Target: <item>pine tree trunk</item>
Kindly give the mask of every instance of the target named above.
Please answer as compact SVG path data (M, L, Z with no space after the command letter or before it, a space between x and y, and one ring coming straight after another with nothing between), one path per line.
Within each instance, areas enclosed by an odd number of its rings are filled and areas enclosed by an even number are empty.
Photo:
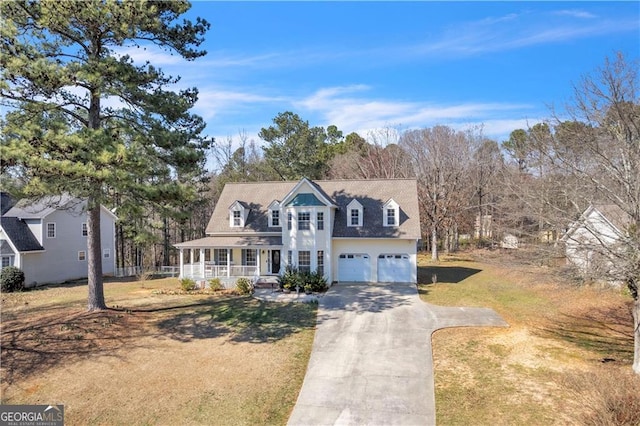
M100 218L100 205L91 198L88 199L87 239L88 282L88 310L91 311L106 309L103 287L103 281L101 251Z
M634 329L634 356L633 369L636 374L640 375L640 297L637 297L634 301L633 307Z

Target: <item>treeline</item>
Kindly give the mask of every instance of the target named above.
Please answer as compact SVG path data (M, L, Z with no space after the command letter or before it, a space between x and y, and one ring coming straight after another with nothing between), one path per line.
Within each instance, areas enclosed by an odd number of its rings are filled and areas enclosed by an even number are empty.
M258 143L242 133L235 140L214 141L211 146L209 164L215 164L216 171L197 176L198 197L188 204L174 205L168 200L144 206L137 205L133 211L120 212L119 232L123 264L159 265L176 263L177 259L171 244L189 239L201 237L220 193L226 182L310 179L338 179L417 178L424 246L437 258L439 250L452 251L457 249L463 235L474 244L497 244L507 235L514 235L521 242L554 242L590 203L617 204L631 215L639 215L633 196L640 186L638 175L638 95L619 90L625 84L630 87L629 75L620 72L630 68L620 56L614 64L608 64L600 73L611 77L607 85L595 79L587 79L582 87L576 89L574 108L563 118L555 117L526 129L514 129L507 140L497 141L484 136L481 127L463 130L442 126L402 131L392 128L384 128L363 136L356 133L344 134L335 126L313 126L292 111L277 114L270 126L261 129ZM587 102L585 96L596 98Z

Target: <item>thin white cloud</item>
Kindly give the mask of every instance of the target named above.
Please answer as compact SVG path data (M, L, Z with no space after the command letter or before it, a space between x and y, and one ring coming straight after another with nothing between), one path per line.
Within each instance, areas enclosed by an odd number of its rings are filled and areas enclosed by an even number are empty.
M272 96L258 93L256 90L237 90L214 88L201 87L199 90L198 101L193 111L207 120L211 119L223 112L236 112L250 106L253 107L258 104L289 103L288 98L281 96Z
M568 9L566 10L561 10L554 12L554 14L562 16L567 16L582 19L593 19L598 17L598 16L592 13L583 10L575 9Z
M395 50L407 56L415 55L442 58L475 55L490 52L504 51L545 44L559 43L583 38L638 30L640 23L636 18L622 19L597 19L596 15L576 10L565 10L546 14L511 14L494 18L487 18L473 22L457 23L438 36L416 44ZM579 22L571 18L580 18ZM384 49L390 52L394 49Z
M531 105L506 103L482 103L472 102L456 104L437 104L426 102L412 102L383 99L368 99L363 93L369 86L355 85L323 88L294 103L296 107L304 108L309 113L320 115L323 121L322 125L334 124L347 133L359 129L371 129L400 126L404 128L429 127L438 124L457 126L465 126L469 123L488 123L486 127L492 131L515 122L521 124L525 113L532 110ZM357 92L363 96L357 97L352 95Z
M285 52L269 52L251 55L230 55L224 52L209 52L204 60L198 61L199 65L210 68L223 68L246 67L263 67L272 66L275 64L281 63L283 59L290 55Z
M154 45L143 45L139 46L132 46L120 47L113 49L115 56L119 58L124 56L128 56L137 64L141 65L148 62L155 66L176 65L190 63L176 53L172 53L164 50Z

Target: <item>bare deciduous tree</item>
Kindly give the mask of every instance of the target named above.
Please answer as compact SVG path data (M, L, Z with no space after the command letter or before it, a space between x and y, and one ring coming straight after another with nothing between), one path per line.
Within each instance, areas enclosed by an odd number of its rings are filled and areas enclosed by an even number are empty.
M430 229L432 259L438 259L438 233L456 224L459 216L469 204L471 195L468 182L468 172L471 161L471 152L468 134L454 130L446 126L436 126L432 128L406 131L401 137L400 146L406 150L412 158L416 176L418 180L418 193L423 229Z
M621 230L624 235L617 237L617 244L605 243L606 238L596 235L603 243L591 247L596 257L609 266L597 268L602 279L626 282L634 301L633 309L635 345L633 370L640 375L640 301L638 297L638 285L640 281L640 98L638 90L638 62L629 62L619 53L614 60L607 59L602 67L593 74L584 77L574 88L573 102L566 108L571 120L565 121L557 115L550 123L555 129L551 137L533 137L533 148L545 164L547 177L551 172L555 181L557 198L563 198L562 202L547 203L550 208L545 216L553 220L575 218L580 211L593 204L606 204L615 206L625 216Z

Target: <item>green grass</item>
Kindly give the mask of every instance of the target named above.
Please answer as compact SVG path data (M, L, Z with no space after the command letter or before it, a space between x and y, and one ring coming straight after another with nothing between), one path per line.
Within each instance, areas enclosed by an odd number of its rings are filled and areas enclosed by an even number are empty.
M452 306L488 307L494 309L508 321L515 319L521 320L534 316L538 316L541 311L549 308L547 299L525 288L515 285L513 280L500 271L492 267L475 262L465 261L445 262L438 266L420 265L418 274L419 280L418 290L424 300L437 305ZM430 278L435 272L438 276L437 283L432 284Z

